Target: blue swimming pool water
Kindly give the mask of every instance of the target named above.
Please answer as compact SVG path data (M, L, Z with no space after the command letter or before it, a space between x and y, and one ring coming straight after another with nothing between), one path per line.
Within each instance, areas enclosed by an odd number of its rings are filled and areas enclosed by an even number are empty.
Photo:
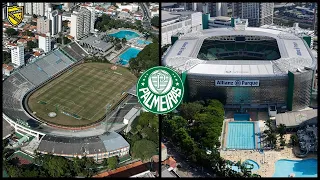
M129 40L133 38L139 37L139 35L135 32L127 30L120 30L119 32L112 34L109 35L115 37L122 39L122 38L126 38L126 40Z
M129 64L128 63L131 58L133 58L137 57L138 54L141 50L134 48L130 48L127 50L119 56L120 60L120 63L123 65Z
M295 175L295 177L317 177L317 161L316 159L296 160L280 159L282 160L278 160L275 164L275 172L273 176L274 177L287 177L291 174L294 173Z
M254 161L249 159L243 162L243 163L247 162L253 165L253 169L250 171L255 171L259 169L260 168L258 164L259 163L257 163ZM235 171L240 172L241 171L239 167L235 165L230 167L232 168L231 169ZM249 166L250 165L246 166L249 167Z
M254 122L239 121L237 122L233 121L228 123L228 129L227 144L227 148L230 149L255 149L255 137L254 126Z
M148 45L152 42L148 41L139 39L138 41L137 39L137 43L140 45L144 44Z
M253 165L253 167L252 171L255 171L259 169L260 167L257 162L254 161L250 159L247 160L243 162L246 162ZM249 166L251 165L247 165L247 168L251 167Z
M237 121L249 121L250 119L250 115L248 114L234 114L234 120Z

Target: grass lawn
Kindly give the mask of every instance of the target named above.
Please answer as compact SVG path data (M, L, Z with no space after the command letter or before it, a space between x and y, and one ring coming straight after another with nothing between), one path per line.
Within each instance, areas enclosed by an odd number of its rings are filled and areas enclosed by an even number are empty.
M82 126L90 124L98 120L106 114L106 110L114 107L126 94L125 92L133 86L137 79L129 70L119 67L115 70L111 70L112 64L100 63L84 63L73 68L56 79L47 84L33 93L28 100L28 105L32 112L36 112L35 116L50 123L67 126ZM55 117L49 117L47 113L54 112L58 115Z

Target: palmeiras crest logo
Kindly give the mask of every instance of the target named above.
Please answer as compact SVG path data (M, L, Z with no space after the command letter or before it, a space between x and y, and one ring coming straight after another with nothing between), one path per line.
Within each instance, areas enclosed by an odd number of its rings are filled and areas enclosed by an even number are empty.
M167 67L159 66L150 69L143 73L139 79L137 85L137 96L139 101L146 110L158 114L164 114L174 110L182 101L184 92L184 88L183 83L178 73Z

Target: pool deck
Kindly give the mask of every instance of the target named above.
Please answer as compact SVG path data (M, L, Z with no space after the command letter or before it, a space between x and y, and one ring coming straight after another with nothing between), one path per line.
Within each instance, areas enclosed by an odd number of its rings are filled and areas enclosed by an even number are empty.
M296 158L292 152L292 148L290 147L285 147L285 148L279 151L275 150L270 150L268 151L264 150L264 154L262 154L257 151L253 150L249 150L221 151L220 154L223 158L233 161L239 161L243 162L248 159L250 159L256 161L260 167L257 171L253 172L260 175L263 177L272 177L275 171L275 162L281 159L300 160L304 159L315 158L317 159L317 155L311 154L309 155L305 158ZM266 161L263 163L264 159Z
M285 145L284 149L278 150L264 150L264 153L261 153L257 150L220 150L220 156L226 159L233 161L239 161L243 162L248 159L254 160L261 167L256 171L252 172L258 174L262 177L273 177L275 170L275 162L281 159L299 160L313 158L317 158L317 154L310 154L304 158L299 158L295 157L292 151L292 147L286 146ZM264 122L268 117L267 113L261 112L256 112L250 113L249 111L250 116L250 121L255 122L255 131L259 128L260 132L264 132L265 126ZM227 143L228 131L228 122L234 121L232 112L227 112L226 114L224 134L224 140L222 145L223 149L226 148ZM286 134L285 136L286 143L289 143L290 139L290 134Z

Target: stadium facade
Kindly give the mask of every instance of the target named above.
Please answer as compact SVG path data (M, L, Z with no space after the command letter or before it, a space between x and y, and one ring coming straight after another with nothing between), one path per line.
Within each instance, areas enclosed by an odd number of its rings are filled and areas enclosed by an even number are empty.
M53 50L45 56L36 59L31 63L17 69L7 78L3 82L3 121L5 121L14 128L14 131L28 137L35 137L33 141L29 143L30 148L26 151L32 154L35 150L40 153L46 154L50 153L54 155L68 157L94 157L95 160L99 160L113 156L124 156L129 154L130 145L122 136L115 132L109 132L105 129L98 129L97 126L89 127L86 129L63 129L57 126L53 126L36 118L33 113L28 111L28 108L25 103L25 99L31 92L67 71L72 67L83 62L83 59L89 54L75 42L72 42L67 45Z
M225 108L243 109L256 109L267 108L272 105L277 107L278 110L298 110L307 107L309 104L317 61L310 49L310 44L309 37L299 37L288 32L282 32L277 30L251 27L247 27L248 20L232 19L234 27L211 29L205 30L179 37L165 53L162 58L162 64L171 67L180 73L185 84L185 97L190 100L197 100L211 98L216 98L222 100L225 104Z

